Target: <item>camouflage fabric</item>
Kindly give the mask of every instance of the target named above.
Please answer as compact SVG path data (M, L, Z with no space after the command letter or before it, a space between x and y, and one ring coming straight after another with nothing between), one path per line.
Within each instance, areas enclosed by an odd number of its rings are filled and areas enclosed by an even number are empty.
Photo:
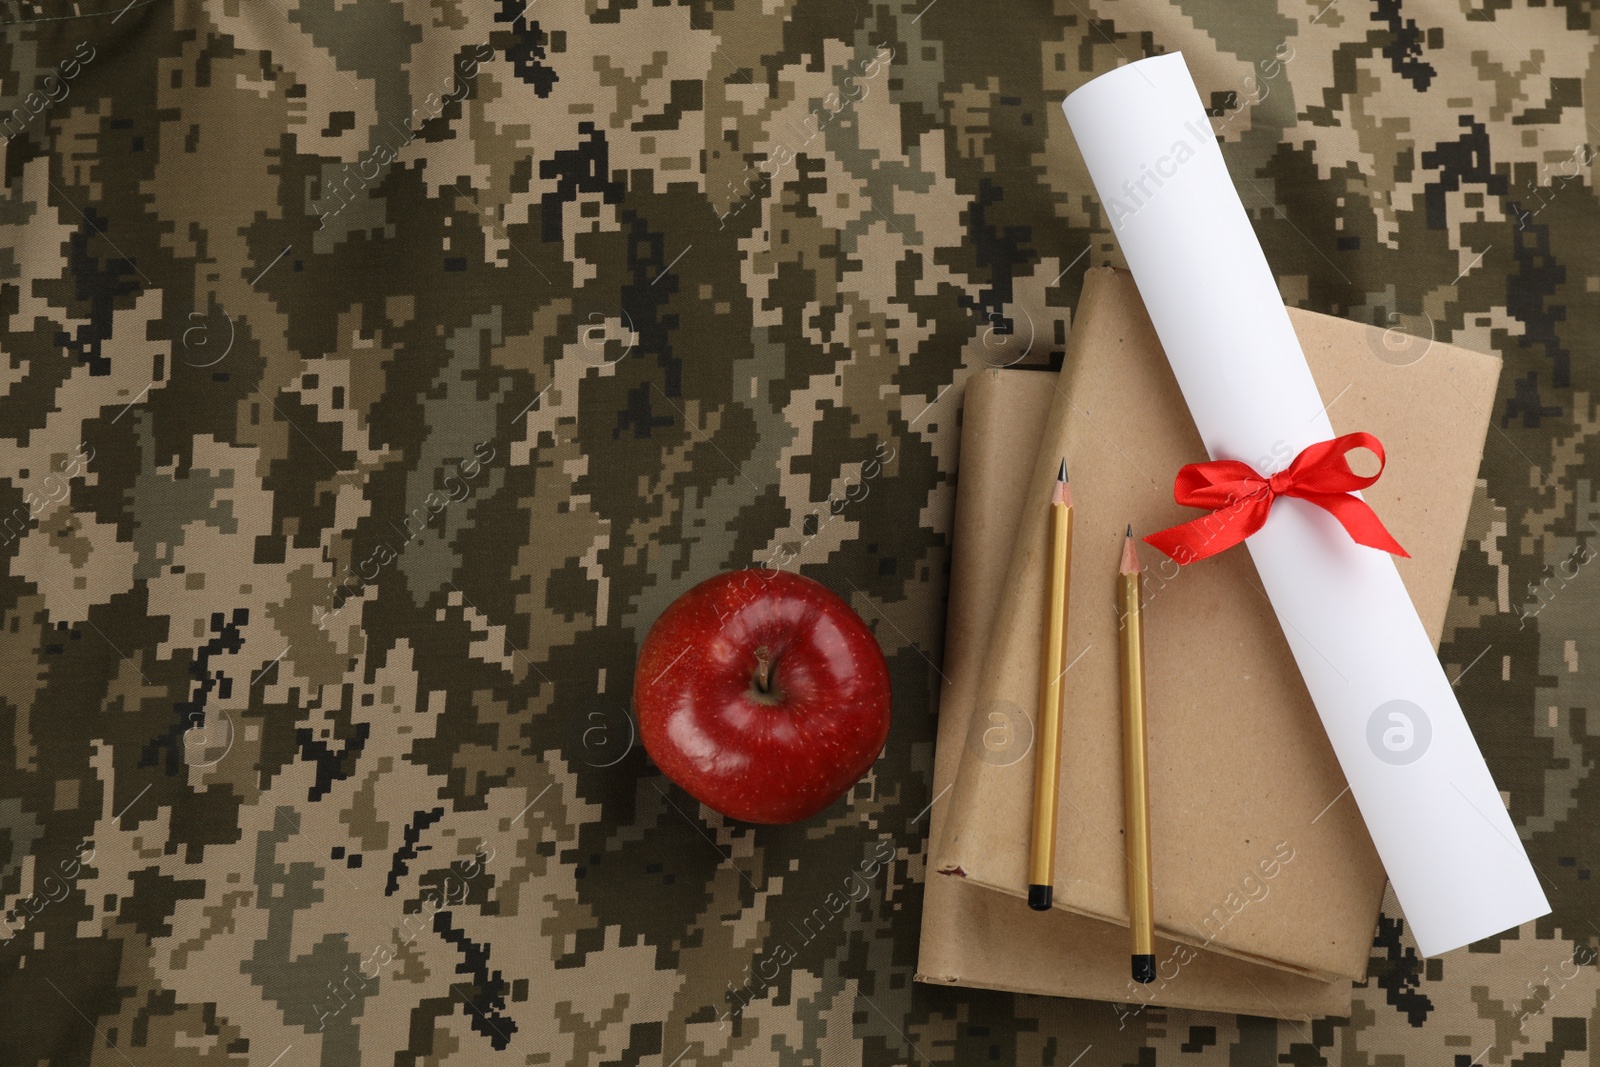
M0 203L0 412L0 770L0 1064L1082 1064L1547 1064L1584 1062L1600 1006L1596 678L1600 459L1600 220L1592 169L1600 80L1592 5L1573 0L1449 4L1394 0L967 1L499 0L5 0L0 9L5 198ZM1067 91L1125 59L1184 51L1288 302L1402 329L1378 359L1425 359L1428 337L1500 353L1506 366L1441 653L1555 907L1551 917L1446 958L1420 962L1391 899L1351 1015L1306 1025L914 985L961 383L976 369L1059 353L1084 268L1121 259L1058 108ZM629 697L639 640L673 597L715 571L772 561L825 581L875 627L894 677L895 719L885 755L847 800L801 826L754 829L698 808L637 747Z

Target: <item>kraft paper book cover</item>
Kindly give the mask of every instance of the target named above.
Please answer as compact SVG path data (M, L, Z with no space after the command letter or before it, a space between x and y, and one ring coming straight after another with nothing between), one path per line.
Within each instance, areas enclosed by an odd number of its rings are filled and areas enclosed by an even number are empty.
M1139 1014L1146 1004L1302 1020L1350 1012L1351 988L1349 981L1327 982L1278 972L1222 955L1158 941L1158 982L1137 988L1129 976L1127 931L1116 925L1060 910L1035 915L1016 898L953 878L929 874L925 886L917 980L936 985L958 985L1107 1001L1120 1018ZM1047 371L999 370L975 373L965 386L948 611L935 766L930 842L938 840L968 729L989 628L994 620L1034 451L1042 435L1057 376Z
M1386 877L1248 554L1237 549L1181 569L1145 546L1144 586L1156 921L1159 936L1315 977L1362 977ZM996 739L995 715L1024 732L1036 713L1043 606L1044 522L1049 483L1063 454L1070 468L1076 509L1056 867L1055 907L1115 923L1127 923L1123 864L1119 694L1113 584L1125 525L1145 534L1197 516L1172 500L1172 477L1182 464L1207 458L1131 277L1125 271L1090 270L1042 441L1029 455L1030 481L983 665L975 715L961 763L933 868L1008 894L1026 895L1026 857L1034 752L1021 750L1013 761L984 750ZM1388 447L1388 467L1365 497L1412 556L1397 563L1431 639L1438 642L1499 371L1498 359L1436 341L1408 365L1392 364L1382 329L1291 308L1293 324L1336 429L1375 433ZM1288 455L1256 460L1267 468L1288 464Z

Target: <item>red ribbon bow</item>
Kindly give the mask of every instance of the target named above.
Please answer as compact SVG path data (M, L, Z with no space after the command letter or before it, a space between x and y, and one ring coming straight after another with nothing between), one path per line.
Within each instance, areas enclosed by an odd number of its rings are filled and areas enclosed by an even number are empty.
M1275 497L1284 495L1301 498L1319 506L1337 518L1355 542L1409 558L1409 554L1390 535L1370 506L1350 492L1371 486L1381 474L1386 457L1380 441L1371 434L1357 432L1307 446L1286 469L1265 479L1244 462L1226 460L1184 465L1175 479L1174 498L1179 505L1212 509L1213 513L1147 536L1144 540L1181 564L1207 558L1245 540L1264 525ZM1347 453L1360 447L1370 450L1379 458L1379 471L1368 478L1356 475L1348 465Z

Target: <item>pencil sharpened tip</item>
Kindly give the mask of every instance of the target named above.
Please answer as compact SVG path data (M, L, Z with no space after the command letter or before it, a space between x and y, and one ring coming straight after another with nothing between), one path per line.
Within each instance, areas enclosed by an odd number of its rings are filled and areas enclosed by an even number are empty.
M1064 483L1068 481L1068 476L1065 458L1063 457L1061 461L1057 480Z
M1131 533L1131 526L1124 541L1119 569L1121 574L1133 574L1139 572L1140 568L1137 551Z
M1131 522L1127 527L1125 537L1131 539L1132 535Z

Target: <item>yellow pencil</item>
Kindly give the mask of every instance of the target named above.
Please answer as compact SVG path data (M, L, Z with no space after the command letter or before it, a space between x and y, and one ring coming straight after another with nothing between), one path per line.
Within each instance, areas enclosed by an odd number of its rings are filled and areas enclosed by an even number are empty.
M1130 525L1126 533L1119 573L1118 598L1121 620L1121 680L1123 723L1126 870L1131 942L1132 979L1143 984L1154 981L1156 974L1154 947L1149 798L1142 627L1139 579L1140 568Z
M1035 910L1048 910L1052 904L1063 692L1070 568L1072 516L1071 490L1063 457L1051 500L1051 531L1050 566L1040 691L1035 769L1035 788L1029 870L1029 906Z

